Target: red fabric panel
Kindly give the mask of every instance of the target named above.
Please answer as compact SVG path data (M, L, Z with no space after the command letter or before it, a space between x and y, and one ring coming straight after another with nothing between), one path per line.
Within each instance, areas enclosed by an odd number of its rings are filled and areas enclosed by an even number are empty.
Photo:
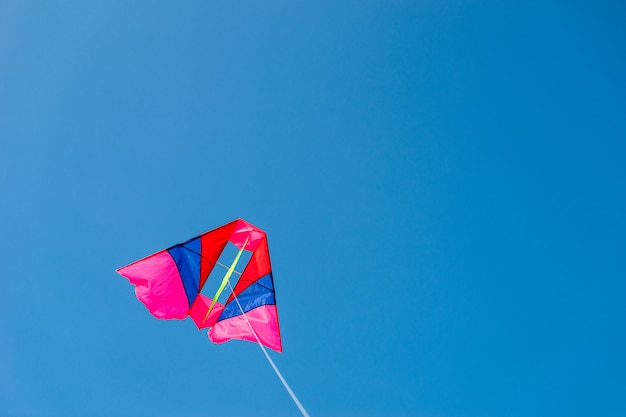
M201 294L200 293L189 311L189 315L199 329L211 327L214 325L221 314L224 307L222 304L216 302L211 312L205 322L204 319L212 301L211 299Z
M200 236L201 242L201 253L200 276L200 280L199 289L201 290L209 275L227 243L238 221L236 220L204 234Z
M234 289L234 294L239 294L255 281L271 272L271 266L267 241L267 237L265 237L259 241L256 249L253 253L246 267ZM229 298L228 297L227 303L233 300L232 292Z

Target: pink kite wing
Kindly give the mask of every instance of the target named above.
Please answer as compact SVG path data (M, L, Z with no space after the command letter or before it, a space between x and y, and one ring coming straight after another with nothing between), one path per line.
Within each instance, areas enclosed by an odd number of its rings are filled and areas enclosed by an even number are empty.
M209 328L209 339L215 343L221 343L234 339L251 341L281 352L282 346L266 232L241 219L232 222L120 268L116 271L134 285L137 297L155 317L162 319L184 319L190 316L199 329ZM251 252L250 259L227 301L221 304L201 294L202 289L229 241L241 251L245 250Z

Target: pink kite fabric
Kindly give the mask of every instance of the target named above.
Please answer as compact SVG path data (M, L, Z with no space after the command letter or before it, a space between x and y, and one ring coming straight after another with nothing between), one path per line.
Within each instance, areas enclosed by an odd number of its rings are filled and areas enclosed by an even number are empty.
M142 301L153 316L162 319L183 319L190 316L199 329L209 328L209 339L215 343L222 343L234 339L257 342L257 338L263 346L282 352L282 345L266 232L241 219L232 222L120 268L116 271L134 285L137 298ZM229 242L239 248L251 252L250 259L234 288L233 292L224 304L214 303L200 292L224 249Z
M135 291L137 298L142 301L155 317L163 319L184 319L189 309L186 294L176 264L166 251L162 251L130 265L124 268L120 273L136 286Z
M245 316L241 315L225 320L219 321L214 327L209 330L209 339L215 343L222 343L230 340L234 338L254 342L258 342L250 331L247 319L253 327L258 338L263 345L281 352L281 342L279 334L276 305L266 305L257 308L246 313Z

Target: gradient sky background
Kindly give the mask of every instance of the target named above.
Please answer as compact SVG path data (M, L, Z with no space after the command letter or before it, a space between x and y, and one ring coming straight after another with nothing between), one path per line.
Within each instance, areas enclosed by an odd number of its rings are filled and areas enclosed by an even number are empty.
M545 1L311 1L3 1L0 9L0 415L10 417L296 416L300 415L256 345L238 341L213 346L191 321L156 321L135 297L132 286L113 271L118 267L240 217L268 232L285 353L271 355L312 417L392 416L392 417L626 416L626 9L623 2Z

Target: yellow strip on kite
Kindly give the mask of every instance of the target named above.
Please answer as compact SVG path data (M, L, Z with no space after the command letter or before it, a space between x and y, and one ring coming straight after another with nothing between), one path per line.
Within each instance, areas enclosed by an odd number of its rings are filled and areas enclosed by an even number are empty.
M221 284L213 298L210 306L202 322L206 321L210 314L219 297L224 289L234 271L237 264L241 256L244 249L248 242L250 235L249 235L239 251L236 256L233 262L228 269L221 283Z

